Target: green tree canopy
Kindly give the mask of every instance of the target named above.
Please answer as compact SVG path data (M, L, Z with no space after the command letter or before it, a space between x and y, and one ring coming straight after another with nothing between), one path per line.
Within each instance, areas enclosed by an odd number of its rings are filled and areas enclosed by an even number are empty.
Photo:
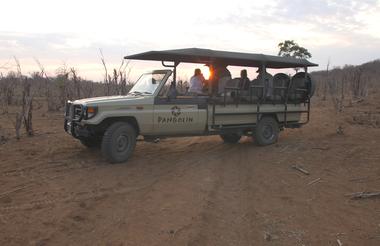
M279 50L278 56L291 57L304 59L308 59L312 57L311 53L305 48L300 46L293 40L285 40L285 41L278 44Z

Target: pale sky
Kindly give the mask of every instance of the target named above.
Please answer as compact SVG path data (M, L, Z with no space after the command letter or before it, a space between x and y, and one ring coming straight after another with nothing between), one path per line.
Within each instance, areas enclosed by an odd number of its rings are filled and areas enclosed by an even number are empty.
M108 67L118 67L124 55L152 50L156 50L194 47L267 54L278 54L277 44L286 39L293 39L302 46L306 47L313 55L311 61L320 64L319 69L324 69L329 58L333 66L340 66L346 64L358 64L380 58L380 0L363 0L359 1L347 0L274 0L258 1L254 0L212 1L197 0L187 1L172 0L149 1L145 0L131 1L108 0L104 1L67 0L63 1L53 0L2 0L0 19L0 73L14 68L13 55L18 58L25 73L39 69L33 58L39 59L50 75L54 75L56 68L65 64L69 67L76 67L83 78L102 80L103 72L98 49L103 51ZM134 76L144 70L161 68L160 63L138 62L131 62Z

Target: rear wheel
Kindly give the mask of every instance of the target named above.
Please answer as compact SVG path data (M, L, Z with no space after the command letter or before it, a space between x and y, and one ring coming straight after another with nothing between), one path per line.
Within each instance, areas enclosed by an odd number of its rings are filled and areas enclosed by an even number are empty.
M127 123L123 122L116 122L109 127L104 134L101 147L103 156L112 163L117 163L127 161L130 156L131 156L136 144L136 139L137 135L136 131L133 126Z
M279 134L279 126L277 121L274 117L268 116L264 116L266 117L261 118L255 129L254 134L254 138L257 144L261 146L273 144L273 143L277 142Z
M227 143L238 143L241 138L241 134L237 133L228 133L226 134L220 134L220 136L226 144Z

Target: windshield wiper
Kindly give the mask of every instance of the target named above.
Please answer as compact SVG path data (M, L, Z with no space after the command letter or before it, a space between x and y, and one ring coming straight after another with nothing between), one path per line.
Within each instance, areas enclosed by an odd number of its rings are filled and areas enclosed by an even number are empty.
M135 91L128 93L128 94L140 96L138 95L145 95L143 94L148 95L152 95L152 93L148 91L143 92L139 91Z
M132 91L134 92L130 92L127 94L136 95L140 95L144 93L137 91Z

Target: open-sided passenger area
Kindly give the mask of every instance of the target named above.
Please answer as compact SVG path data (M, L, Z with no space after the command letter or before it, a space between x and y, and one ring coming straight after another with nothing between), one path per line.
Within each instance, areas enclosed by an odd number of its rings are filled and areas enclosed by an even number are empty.
M216 95L220 104L222 99L224 104L244 104L251 103L255 104L260 103L269 103L274 104L293 103L298 104L307 102L309 97L314 93L315 84L308 73L300 72L292 76L290 76L284 73L278 73L266 80L256 79L250 81L248 88L241 88L241 78L235 78L228 81L227 85L224 89L224 93Z

